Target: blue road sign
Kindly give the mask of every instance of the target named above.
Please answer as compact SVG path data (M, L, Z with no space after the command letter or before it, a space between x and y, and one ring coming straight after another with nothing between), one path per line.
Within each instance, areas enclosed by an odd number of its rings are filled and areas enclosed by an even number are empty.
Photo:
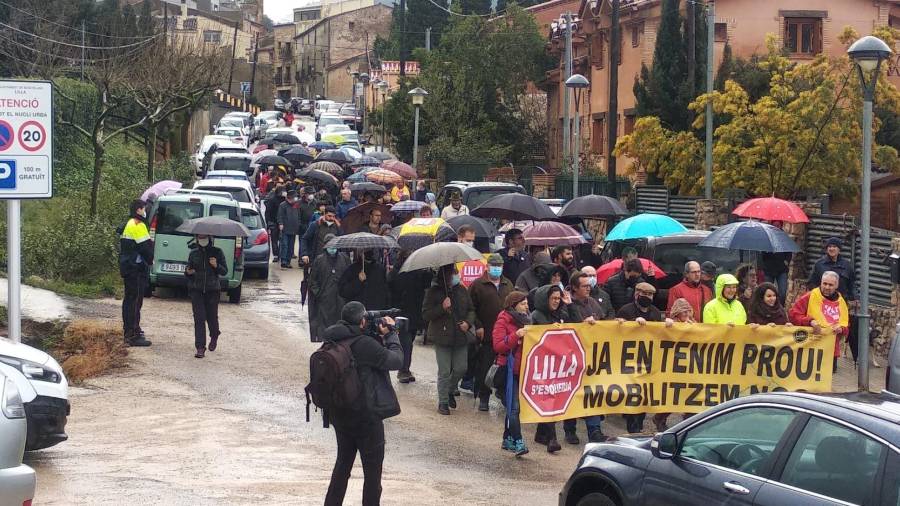
M0 189L16 189L16 162L13 160L0 160Z
M251 83L249 82L241 82L240 84L241 92L242 94L247 93L249 93Z
M8 122L0 120L0 151L4 151L11 147L13 142L15 138L15 132L12 126Z

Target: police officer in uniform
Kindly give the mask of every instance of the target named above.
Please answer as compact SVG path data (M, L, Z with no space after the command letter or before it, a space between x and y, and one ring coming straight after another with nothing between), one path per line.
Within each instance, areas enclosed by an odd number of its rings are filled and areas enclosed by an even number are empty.
M141 200L134 200L130 206L130 218L124 227L120 239L120 250L119 261L120 273L124 282L124 294L122 308L124 339L128 346L150 346L152 342L146 339L140 325L140 315L145 291L149 283L149 270L153 260L154 248L145 222L146 218L145 202Z

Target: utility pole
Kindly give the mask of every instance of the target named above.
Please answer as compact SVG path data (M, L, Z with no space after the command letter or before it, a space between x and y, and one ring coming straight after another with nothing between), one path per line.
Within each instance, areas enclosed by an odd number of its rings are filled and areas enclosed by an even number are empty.
M713 114L711 101L707 101L705 112L706 127L705 152L705 199L712 199L713 159ZM706 85L707 93L712 93L714 86L713 77L714 53L715 9L714 0L707 0L707 52L706 75Z
M621 30L619 17L620 11L620 0L613 0L612 5L610 37L609 89L607 113L607 173L608 195L613 198L618 198L617 191L617 161L614 150L616 144L618 128L618 66L621 59Z
M405 71L406 55L405 50L406 46L405 42L406 38L406 0L400 0L399 7L401 13L400 24L401 24L400 31L399 65L399 75L401 80L406 76Z
M85 53L85 22L86 21L82 20L81 27L81 69L81 80L84 81L84 75Z
M255 77L257 68L258 58L258 45L259 33L257 33L255 37L254 44L254 54L252 67L250 87L248 97L253 97L255 89Z
M562 155L564 164L569 163L570 150L571 146L570 133L570 97L568 87L563 86L564 97L563 104L564 111L563 134L563 146ZM564 15L566 25L565 42L564 69L564 74L563 83L572 75L572 13L567 11Z
M236 20L233 34L232 51L232 56L230 65L228 87L228 93L231 94L233 79L234 62L236 54L236 41L239 21Z
M425 47L426 51L430 52L431 50L431 29L432 28L428 27L425 30Z
M687 55L687 81L690 88L691 98L696 91L696 29L695 4L693 0L688 0L686 4L686 13L687 17L686 21Z
M163 1L164 19L164 46L166 46L168 42L168 29L169 25L168 20L168 3L164 2Z

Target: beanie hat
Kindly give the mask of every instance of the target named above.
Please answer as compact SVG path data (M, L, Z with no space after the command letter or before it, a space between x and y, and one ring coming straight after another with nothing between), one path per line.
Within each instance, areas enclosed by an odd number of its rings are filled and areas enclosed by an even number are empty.
M701 266L701 271L706 274L714 277L717 271L717 267L716 264L710 261L704 261Z
M504 306L507 309L511 309L527 298L527 294L523 292L519 291L513 291L507 295L505 299Z
M344 305L341 312L341 319L346 322L351 324L358 325L365 317L366 313L366 309L363 304L357 301L352 301Z
M828 248L830 246L836 246L839 248L843 247L842 246L842 240L836 237L829 237L825 242L824 248Z
M693 314L693 309L689 302L684 298L679 298L674 301L670 310L669 311L669 316L674 317L682 313L689 311Z

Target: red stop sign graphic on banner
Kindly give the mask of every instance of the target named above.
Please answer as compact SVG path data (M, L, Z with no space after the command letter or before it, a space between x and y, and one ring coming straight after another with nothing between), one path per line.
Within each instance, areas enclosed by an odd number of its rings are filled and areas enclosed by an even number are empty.
M470 260L463 263L460 272L460 281L463 286L468 287L477 279L482 276L486 268L485 263L481 260Z
M526 358L526 366L522 382L523 396L532 408L541 416L552 416L564 413L580 387L585 367L585 351L575 331L570 329L547 330L538 342L529 352Z

